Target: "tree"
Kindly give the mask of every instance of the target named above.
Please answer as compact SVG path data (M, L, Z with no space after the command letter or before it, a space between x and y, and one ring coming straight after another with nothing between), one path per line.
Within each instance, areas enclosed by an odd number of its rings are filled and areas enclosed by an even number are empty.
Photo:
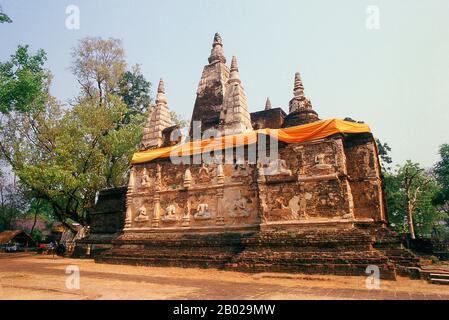
M434 200L434 204L441 206L442 210L449 214L449 144L444 144L440 146L439 152L441 159L434 167L434 173L437 181L441 188L440 192L436 196Z
M12 229L12 221L22 216L23 216L26 209L26 202L19 184L17 179L14 175L12 178L2 177L0 179L0 231Z
M152 101L150 93L151 87L151 83L145 79L141 72L139 65L135 65L131 71L126 71L121 77L118 84L118 89L116 94L120 96L128 107L128 111L124 118L124 123L129 123L131 116L140 115L144 115L147 113Z
M390 150L391 152L391 147L386 143L381 143L381 141L377 138L375 139L377 146L381 164L383 171L387 171L391 170L392 159L389 154Z
M126 183L126 174L130 158L141 138L142 129L132 121L128 124L117 128L116 123L122 119L128 109L119 97L107 95L101 104L98 99L86 99L71 109L65 110L55 101L50 98L44 110L23 114L11 114L0 133L0 143L3 153L22 183L27 187L31 196L36 199L41 199L50 205L56 218L70 228L70 221L85 224L87 211L94 203L95 193L102 188L119 186Z
M49 81L50 75L43 67L46 60L46 55L43 50L39 50L34 54L30 54L27 46L19 46L14 55L12 55L10 60L4 63L0 63L0 113L7 113L12 111L25 112L34 109L41 108L44 104Z
M438 223L443 217L442 213L433 206L432 200L439 189L437 184L427 172L416 163L408 161L404 165L399 167L395 172L385 174L384 179L387 204L391 224L393 228L400 232L404 232L408 231L412 239L416 239L416 234L423 236L431 234L434 228L436 228Z
M71 70L74 75L81 86L83 97L95 98L96 95L100 98L100 104L107 94L114 92L119 90L118 86L126 69L126 63L124 57L125 56L121 41L113 38L106 39L91 37L87 37L80 40L77 46L72 49L72 56L73 60Z
M3 12L2 8L0 6L0 23L11 23L12 21L9 16L4 13Z

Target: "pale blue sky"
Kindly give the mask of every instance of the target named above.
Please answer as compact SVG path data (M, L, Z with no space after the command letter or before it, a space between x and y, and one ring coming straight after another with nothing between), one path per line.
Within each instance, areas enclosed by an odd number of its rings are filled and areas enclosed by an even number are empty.
M292 95L294 72L301 71L306 93L321 118L343 118L347 116L368 122L376 136L389 143L393 149L392 155L397 164L409 158L430 167L438 158L437 151L439 145L449 140L449 0L414 0L270 1L231 0L223 1L122 1L102 0L76 1L46 0L36 1L14 0L0 1L3 10L13 19L13 23L0 25L0 60L4 61L19 44L29 44L33 51L42 47L48 54L48 67L54 74L52 93L63 102L72 97L79 91L78 85L68 69L71 61L70 50L80 38L87 36L113 37L122 39L129 64L141 63L144 75L155 85L160 77L164 77L170 107L185 118L190 118L202 69L210 52L213 35L216 31L221 33L228 62L236 55L251 111L261 110L268 95L274 106L281 106L288 112L288 102ZM65 26L65 9L70 3L80 7L80 30L68 30ZM365 26L367 5L377 5L380 10L380 30L368 30Z

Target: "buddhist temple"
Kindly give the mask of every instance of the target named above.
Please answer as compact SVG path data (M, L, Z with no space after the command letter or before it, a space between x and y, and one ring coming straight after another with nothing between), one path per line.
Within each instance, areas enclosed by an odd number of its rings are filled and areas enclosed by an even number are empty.
M119 190L103 190L96 205L91 211L91 236L84 240L97 262L157 265L213 267L251 272L273 271L363 275L370 264L378 267L382 278L394 279L397 273L408 273L416 264L416 258L401 246L400 242L387 227L387 215L385 210L379 161L375 142L369 126L363 123L333 119L320 119L318 106L314 106L306 96L300 72L292 72L292 96L285 98L288 114L280 107L272 107L269 97L259 111L251 113L244 87L245 77L241 77L237 59L234 55L227 65L222 37L217 32L213 39L211 52L203 69L194 101L189 133L184 143L174 137L177 127L172 121L167 97L176 93L166 89L163 81L159 81L156 102L145 127L140 151L134 155L130 165L129 185ZM233 142L230 149L227 139Z

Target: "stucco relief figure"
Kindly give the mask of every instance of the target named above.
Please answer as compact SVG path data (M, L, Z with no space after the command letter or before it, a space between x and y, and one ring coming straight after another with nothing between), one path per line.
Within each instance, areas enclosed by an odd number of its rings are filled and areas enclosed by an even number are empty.
M269 216L270 220L291 220L296 218L295 215L290 207L284 204L285 200L283 197L279 197L275 199L274 206L269 212Z
M362 149L358 151L358 156L361 157L363 165L363 172L365 176L371 176L373 172L372 173L371 163L371 159L370 152L366 149Z
M244 160L238 160L234 165L234 169L232 173L232 177L238 177L247 176L249 175L248 168L248 161Z
M165 214L161 217L161 221L166 222L178 221L176 214L176 209L175 205L172 204L165 208Z
M194 215L194 219L199 220L207 220L212 218L210 213L208 210L208 204L204 203L200 203L197 207L197 211Z
M271 160L269 163L267 168L265 168L265 175L286 175L291 176L292 172L287 166L286 160L282 159L277 159L275 160Z
M151 183L150 178L147 173L147 169L145 168L144 167L141 179L141 185L142 187L146 187L150 185Z
M325 154L317 154L315 158L315 163L314 168L321 170L328 170L333 168L334 167L330 164L326 164L325 161Z
M211 179L210 174L210 170L209 166L205 163L203 162L199 170L199 181L202 182L209 182Z
M137 211L137 215L135 219L135 221L139 222L140 221L148 221L149 219L148 215L147 214L146 208L143 204Z
M247 206L246 208L247 203L246 199L241 196L240 193L239 193L237 197L234 201L232 206L232 210L229 214L229 216L234 217L247 217L251 214L247 211Z

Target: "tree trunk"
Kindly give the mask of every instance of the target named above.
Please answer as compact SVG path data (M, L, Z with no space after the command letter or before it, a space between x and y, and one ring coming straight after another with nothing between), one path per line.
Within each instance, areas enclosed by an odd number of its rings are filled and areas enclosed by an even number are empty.
M30 231L30 235L33 237L34 228L35 228L37 222L37 218L38 212L36 209L34 216L34 219L32 227Z
M414 232L413 217L413 209L409 204L407 212L408 227L409 227L410 238L413 240L417 239L416 238L415 231Z

